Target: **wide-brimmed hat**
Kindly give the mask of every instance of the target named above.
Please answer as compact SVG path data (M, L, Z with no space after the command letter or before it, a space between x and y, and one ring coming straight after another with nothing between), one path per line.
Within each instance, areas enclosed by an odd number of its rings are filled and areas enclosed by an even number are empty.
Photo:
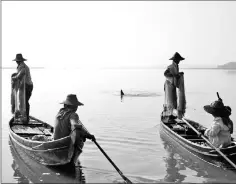
M205 111L215 116L223 117L228 116L231 114L231 109L229 109L227 105L227 107L225 107L222 101L218 100L213 102L209 105L205 105L204 108Z
M16 54L16 58L12 61L27 61L27 59L23 58L22 54L20 53L18 54Z
M66 99L65 101L61 102L61 104L71 105L76 106L83 106L84 104L78 101L78 100L75 94L69 94Z
M185 58L183 58L178 52L174 52L176 53L168 60L185 60Z
M230 117L231 113L232 110L230 106L225 106L225 107L228 112L228 113Z

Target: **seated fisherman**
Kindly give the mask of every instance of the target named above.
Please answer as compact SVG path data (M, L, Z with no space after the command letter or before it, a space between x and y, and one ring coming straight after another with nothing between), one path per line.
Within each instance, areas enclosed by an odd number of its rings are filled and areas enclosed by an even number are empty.
M209 113L214 117L213 123L211 127L205 130L204 135L208 137L210 141L214 146L218 148L221 147L226 147L230 145L231 143L231 135L230 135L233 130L233 124L229 117L231 113L230 110L232 108L228 108L228 106L225 107L222 101L218 100L208 105L204 106L204 110Z
M77 96L73 94L69 94L64 102L60 103L64 104L64 108L61 108L58 113L56 117L54 129L53 139L55 140L68 136L72 133L78 134L74 137L76 137L75 144L77 144L81 150L82 150L84 143L86 139L87 138L92 140L95 141L95 137L86 131L81 122L77 113L76 113L78 106L82 106L83 104L77 100ZM79 133L79 138L78 136Z
M225 106L226 110L227 110L226 117L223 117L229 120L230 128L230 134L233 134L233 123L229 116L231 115L231 107L227 106Z

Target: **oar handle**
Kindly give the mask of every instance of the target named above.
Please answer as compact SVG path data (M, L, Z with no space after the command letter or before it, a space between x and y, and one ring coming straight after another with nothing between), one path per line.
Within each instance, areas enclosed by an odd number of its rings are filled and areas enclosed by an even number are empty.
M206 138L199 132L186 120L184 119L186 118L182 118L183 121L189 126L199 135L201 135L201 139L202 137L209 145L210 146L214 149L227 161L236 169L236 165L222 153L220 150L210 143L210 141Z

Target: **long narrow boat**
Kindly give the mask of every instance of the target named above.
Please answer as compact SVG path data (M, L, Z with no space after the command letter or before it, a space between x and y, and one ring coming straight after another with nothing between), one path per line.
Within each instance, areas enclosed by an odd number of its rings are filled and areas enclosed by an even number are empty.
M234 169L228 163L221 155L217 153L217 151L209 146L208 145L205 140L198 136L196 132L195 132L183 121L177 118L175 119L171 119L171 120L167 118L162 116L161 119L161 131L166 135L176 144L183 147L185 149L189 152L208 162L212 163L216 166L225 168L230 169ZM232 162L236 164L236 143L233 139L232 143L229 147L225 148L221 148L220 151L226 155ZM196 129L200 132L204 131L206 128L198 123L191 120L185 118L188 122L190 124Z
M76 149L72 141L76 139L71 136L75 135L71 135L57 140L50 139L53 133L53 127L50 125L34 117L30 116L30 120L28 124L22 124L21 122L15 121L13 117L9 123L10 139L11 143L18 149L24 151L27 155L43 165L52 165L50 166L65 165L70 163L74 164L74 161L76 161L82 151L82 150ZM33 140L35 136L43 136L44 138L48 138L48 142L47 139L41 141L37 140Z

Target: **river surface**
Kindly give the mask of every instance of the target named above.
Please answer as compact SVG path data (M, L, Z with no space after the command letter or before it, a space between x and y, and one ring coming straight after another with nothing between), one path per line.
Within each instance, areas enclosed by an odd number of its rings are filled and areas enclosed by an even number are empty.
M85 105L77 109L80 119L89 131L95 135L99 144L123 173L127 177L133 182L141 183L164 182L190 182L209 183L216 182L223 183L236 182L236 174L216 168L181 150L178 146L168 142L168 138L160 134L160 114L162 110L164 99L164 69L87 70L73 69L47 69L31 69L31 73L34 84L33 94L30 100L31 108L30 114L35 117L53 125L55 116L61 106L60 102L66 99L67 94L76 94L78 98ZM123 182L123 180L113 167L95 145L91 141L87 140L84 147L83 152L79 158L81 166L73 169L69 168L52 168L43 166L30 159L22 152L18 151L10 145L9 138L8 123L11 117L10 92L11 92L10 77L15 70L11 69L2 69L2 176L2 183L79 183L83 182L90 183L100 182L104 183ZM203 106L208 104L217 99L216 92L218 92L226 105L231 106L232 112L231 119L236 123L236 89L235 85L236 77L236 71L220 70L184 69L185 77L185 83L187 104L186 117L199 122L207 127L211 126L212 116L203 111ZM120 98L119 93L121 89L127 96ZM235 130L232 137L236 137Z

